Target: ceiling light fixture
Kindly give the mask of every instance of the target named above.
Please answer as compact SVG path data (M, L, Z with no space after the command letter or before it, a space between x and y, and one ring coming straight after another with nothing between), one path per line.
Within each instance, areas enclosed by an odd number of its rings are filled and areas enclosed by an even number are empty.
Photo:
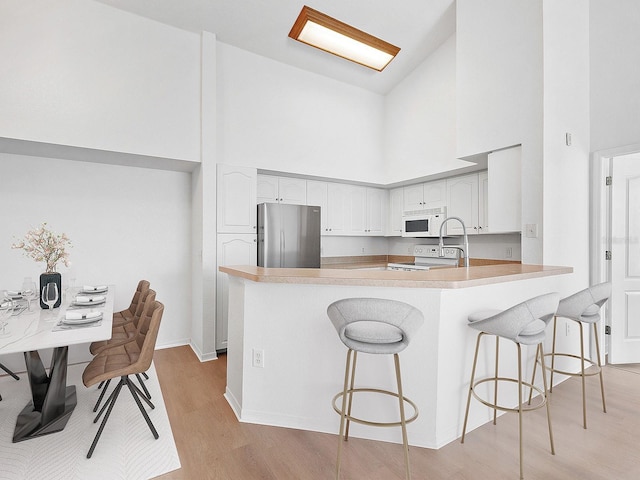
M304 43L381 72L397 54L400 48L304 5L288 36L303 43Z

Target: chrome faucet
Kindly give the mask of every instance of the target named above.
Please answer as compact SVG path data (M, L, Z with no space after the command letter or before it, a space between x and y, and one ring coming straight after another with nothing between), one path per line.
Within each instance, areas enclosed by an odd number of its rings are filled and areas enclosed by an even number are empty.
M444 248L443 233L443 229L446 223L450 220L455 220L459 221L462 226L463 232L463 238L464 246L465 247L461 248L464 261L464 266L469 268L469 258L468 254L469 248L468 243L468 239L466 231L466 227L462 219L458 217L452 216L446 218L441 224L439 232L439 256L442 257L444 256ZM454 248L460 248L459 246Z

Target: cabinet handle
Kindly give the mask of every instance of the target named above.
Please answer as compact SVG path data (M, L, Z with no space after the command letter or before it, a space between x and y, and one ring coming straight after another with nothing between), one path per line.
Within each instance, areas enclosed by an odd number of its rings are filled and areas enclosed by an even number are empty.
M255 224L252 228L255 230L256 228Z
M257 239L253 239L253 242L256 243L257 243Z
M279 199L280 203L283 199L281 198Z

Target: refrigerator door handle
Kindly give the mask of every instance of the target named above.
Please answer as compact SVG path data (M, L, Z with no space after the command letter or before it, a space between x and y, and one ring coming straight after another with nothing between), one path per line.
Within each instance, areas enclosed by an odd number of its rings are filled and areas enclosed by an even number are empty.
M283 228L280 232L280 268L284 267L284 252L286 251L285 246L285 232Z

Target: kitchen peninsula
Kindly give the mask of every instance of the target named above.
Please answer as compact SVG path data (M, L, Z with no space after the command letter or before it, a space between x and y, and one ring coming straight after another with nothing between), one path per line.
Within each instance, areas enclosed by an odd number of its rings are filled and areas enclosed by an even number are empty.
M418 405L420 417L408 427L410 445L437 449L460 436L475 339L475 334L466 326L468 313L488 309L504 309L534 296L553 291L562 293L562 280L573 271L570 267L506 264L463 268L446 268L415 272L333 269L285 269L244 266L220 267L220 271L229 275L229 330L226 397L240 421L332 433L338 433L339 416L332 410L331 399L342 387L346 350L326 314L327 305L339 299L353 297L389 298L409 303L422 311L426 321L408 348L401 353L404 393ZM394 390L393 364L387 356L363 355L359 356L358 384ZM365 396L353 404L354 412L361 417L385 420L395 408ZM401 443L400 429L374 429L353 423L350 436ZM505 342L501 350L501 374L512 375L515 371L515 348ZM470 411L470 429L476 428L491 419L489 409L477 403ZM493 369L493 358L479 358L478 374L482 375ZM531 376L534 352L527 350L526 375Z

